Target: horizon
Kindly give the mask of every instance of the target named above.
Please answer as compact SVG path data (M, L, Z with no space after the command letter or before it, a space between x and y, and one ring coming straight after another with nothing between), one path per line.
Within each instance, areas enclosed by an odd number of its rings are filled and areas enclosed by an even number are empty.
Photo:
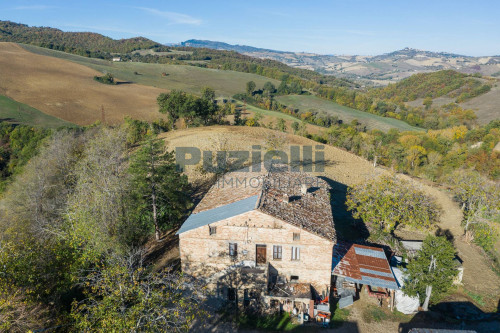
M0 4L0 19L35 26L47 26L70 32L96 32L115 39L123 39L142 36L163 44L175 44L191 39L208 40L288 52L301 52L328 55L353 55L374 56L406 48L471 56L491 56L500 55L500 39L496 33L500 28L500 23L495 16L500 10L500 4L493 1L481 1L471 6L465 1L420 2L418 6L411 4L397 4L380 1L359 0L348 3L320 1L312 5L290 0L286 5L256 1L250 5L225 1L177 3L165 4L158 1L147 1L138 6L132 1L115 1L100 3L94 0L84 3L68 4L58 0L49 0L39 3L17 0Z

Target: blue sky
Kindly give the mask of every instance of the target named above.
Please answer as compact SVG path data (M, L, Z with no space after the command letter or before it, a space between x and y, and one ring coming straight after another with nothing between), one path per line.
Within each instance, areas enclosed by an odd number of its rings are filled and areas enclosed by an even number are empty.
M180 42L189 39L206 39L280 50L303 51L325 54L353 54L372 55L384 53L407 47L436 51L444 51L476 56L500 54L500 1L491 0L487 1L407 0L280 1L276 0L230 1L126 1L96 1L21 1L0 1L0 19L23 23L36 26L51 26L67 31L87 31L98 32L113 38L127 38L140 35L162 43Z

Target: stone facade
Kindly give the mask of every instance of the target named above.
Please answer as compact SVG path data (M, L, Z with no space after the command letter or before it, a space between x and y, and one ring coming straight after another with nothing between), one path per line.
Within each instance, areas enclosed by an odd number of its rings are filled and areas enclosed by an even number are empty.
M334 241L319 236L256 210L255 210L187 231L180 234L180 250L182 270L186 273L205 279L218 279L218 273L232 266L256 266L257 246L261 248L265 245L265 266L269 265L269 275L277 274L283 277L288 281L293 280L300 283L310 283L319 294L328 295L331 279L332 252ZM273 258L273 246L281 246L281 259ZM300 258L292 261L292 247L300 248ZM237 244L235 257L230 255L230 243ZM257 266L264 266L262 260Z

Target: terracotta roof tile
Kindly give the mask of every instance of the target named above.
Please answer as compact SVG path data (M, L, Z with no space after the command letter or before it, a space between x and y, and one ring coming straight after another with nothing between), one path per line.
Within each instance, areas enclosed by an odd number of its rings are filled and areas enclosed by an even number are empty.
M283 165L276 165L268 172L262 167L262 172L245 172L239 171L227 173L219 178L193 211L194 214L230 204L255 195L259 195L257 209L267 214L327 239L335 241L336 237L334 226L329 194L330 187L324 180L306 173L285 171Z

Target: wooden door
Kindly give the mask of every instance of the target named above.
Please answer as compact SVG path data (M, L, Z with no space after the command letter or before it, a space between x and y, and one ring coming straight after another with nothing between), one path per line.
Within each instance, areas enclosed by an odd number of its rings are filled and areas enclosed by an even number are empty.
M265 264L267 262L266 257L266 245L256 245L256 263L257 265L261 264Z

